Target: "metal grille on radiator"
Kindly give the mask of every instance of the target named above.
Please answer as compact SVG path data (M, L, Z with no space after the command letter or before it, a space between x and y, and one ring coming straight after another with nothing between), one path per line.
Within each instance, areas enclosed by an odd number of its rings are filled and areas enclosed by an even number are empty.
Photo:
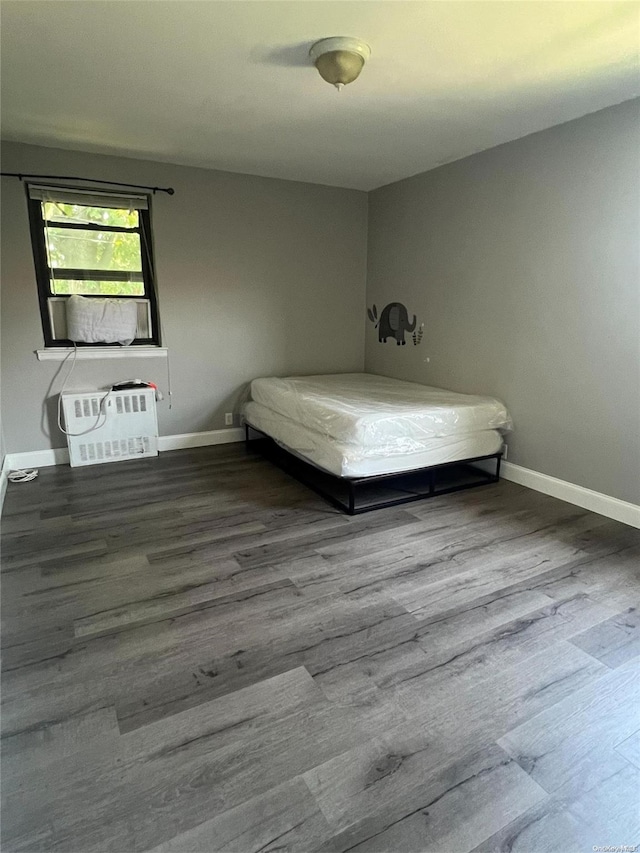
M71 467L83 466L141 457L156 456L158 452L158 432L154 389L142 389L111 392L65 392L62 397L65 427L69 433L76 433L67 436Z

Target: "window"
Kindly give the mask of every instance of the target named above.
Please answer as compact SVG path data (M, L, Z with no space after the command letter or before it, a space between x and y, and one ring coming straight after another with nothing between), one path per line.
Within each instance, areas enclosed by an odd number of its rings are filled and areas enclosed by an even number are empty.
M156 298L154 284L149 197L28 185L29 214L45 346L69 346L73 343L67 338L65 302L71 294L79 294L89 298L106 297L136 300L138 310L138 323L134 345L159 345L160 341Z

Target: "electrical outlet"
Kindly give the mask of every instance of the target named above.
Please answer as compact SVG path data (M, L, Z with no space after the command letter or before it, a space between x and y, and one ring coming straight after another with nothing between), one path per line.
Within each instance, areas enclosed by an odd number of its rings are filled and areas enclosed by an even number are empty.
M507 460L508 452L508 444L504 442L502 449L502 461L506 461Z
M225 425L230 426L234 425L233 424L233 413L229 412L228 412L226 413L225 414Z

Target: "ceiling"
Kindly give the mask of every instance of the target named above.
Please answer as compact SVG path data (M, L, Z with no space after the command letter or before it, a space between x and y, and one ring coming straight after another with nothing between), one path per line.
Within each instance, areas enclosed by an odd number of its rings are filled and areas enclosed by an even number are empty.
M558 2L405 0L320 0L195 0L74 0L4 0L2 7L2 132L5 139L368 190L639 95L640 4L635 2ZM357 36L371 44L372 54L359 79L340 93L323 82L307 58L312 42L333 35Z

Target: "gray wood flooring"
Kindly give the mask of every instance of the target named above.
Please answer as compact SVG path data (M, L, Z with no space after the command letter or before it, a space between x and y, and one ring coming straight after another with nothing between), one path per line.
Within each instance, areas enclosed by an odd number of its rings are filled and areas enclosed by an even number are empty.
M2 612L2 849L6 851L229 853L383 851L394 853L582 853L600 846L640 844L640 616L640 532L507 482L349 519L260 457L248 456L241 444L164 454L160 458L82 469L48 468L32 483L9 486L3 517Z

